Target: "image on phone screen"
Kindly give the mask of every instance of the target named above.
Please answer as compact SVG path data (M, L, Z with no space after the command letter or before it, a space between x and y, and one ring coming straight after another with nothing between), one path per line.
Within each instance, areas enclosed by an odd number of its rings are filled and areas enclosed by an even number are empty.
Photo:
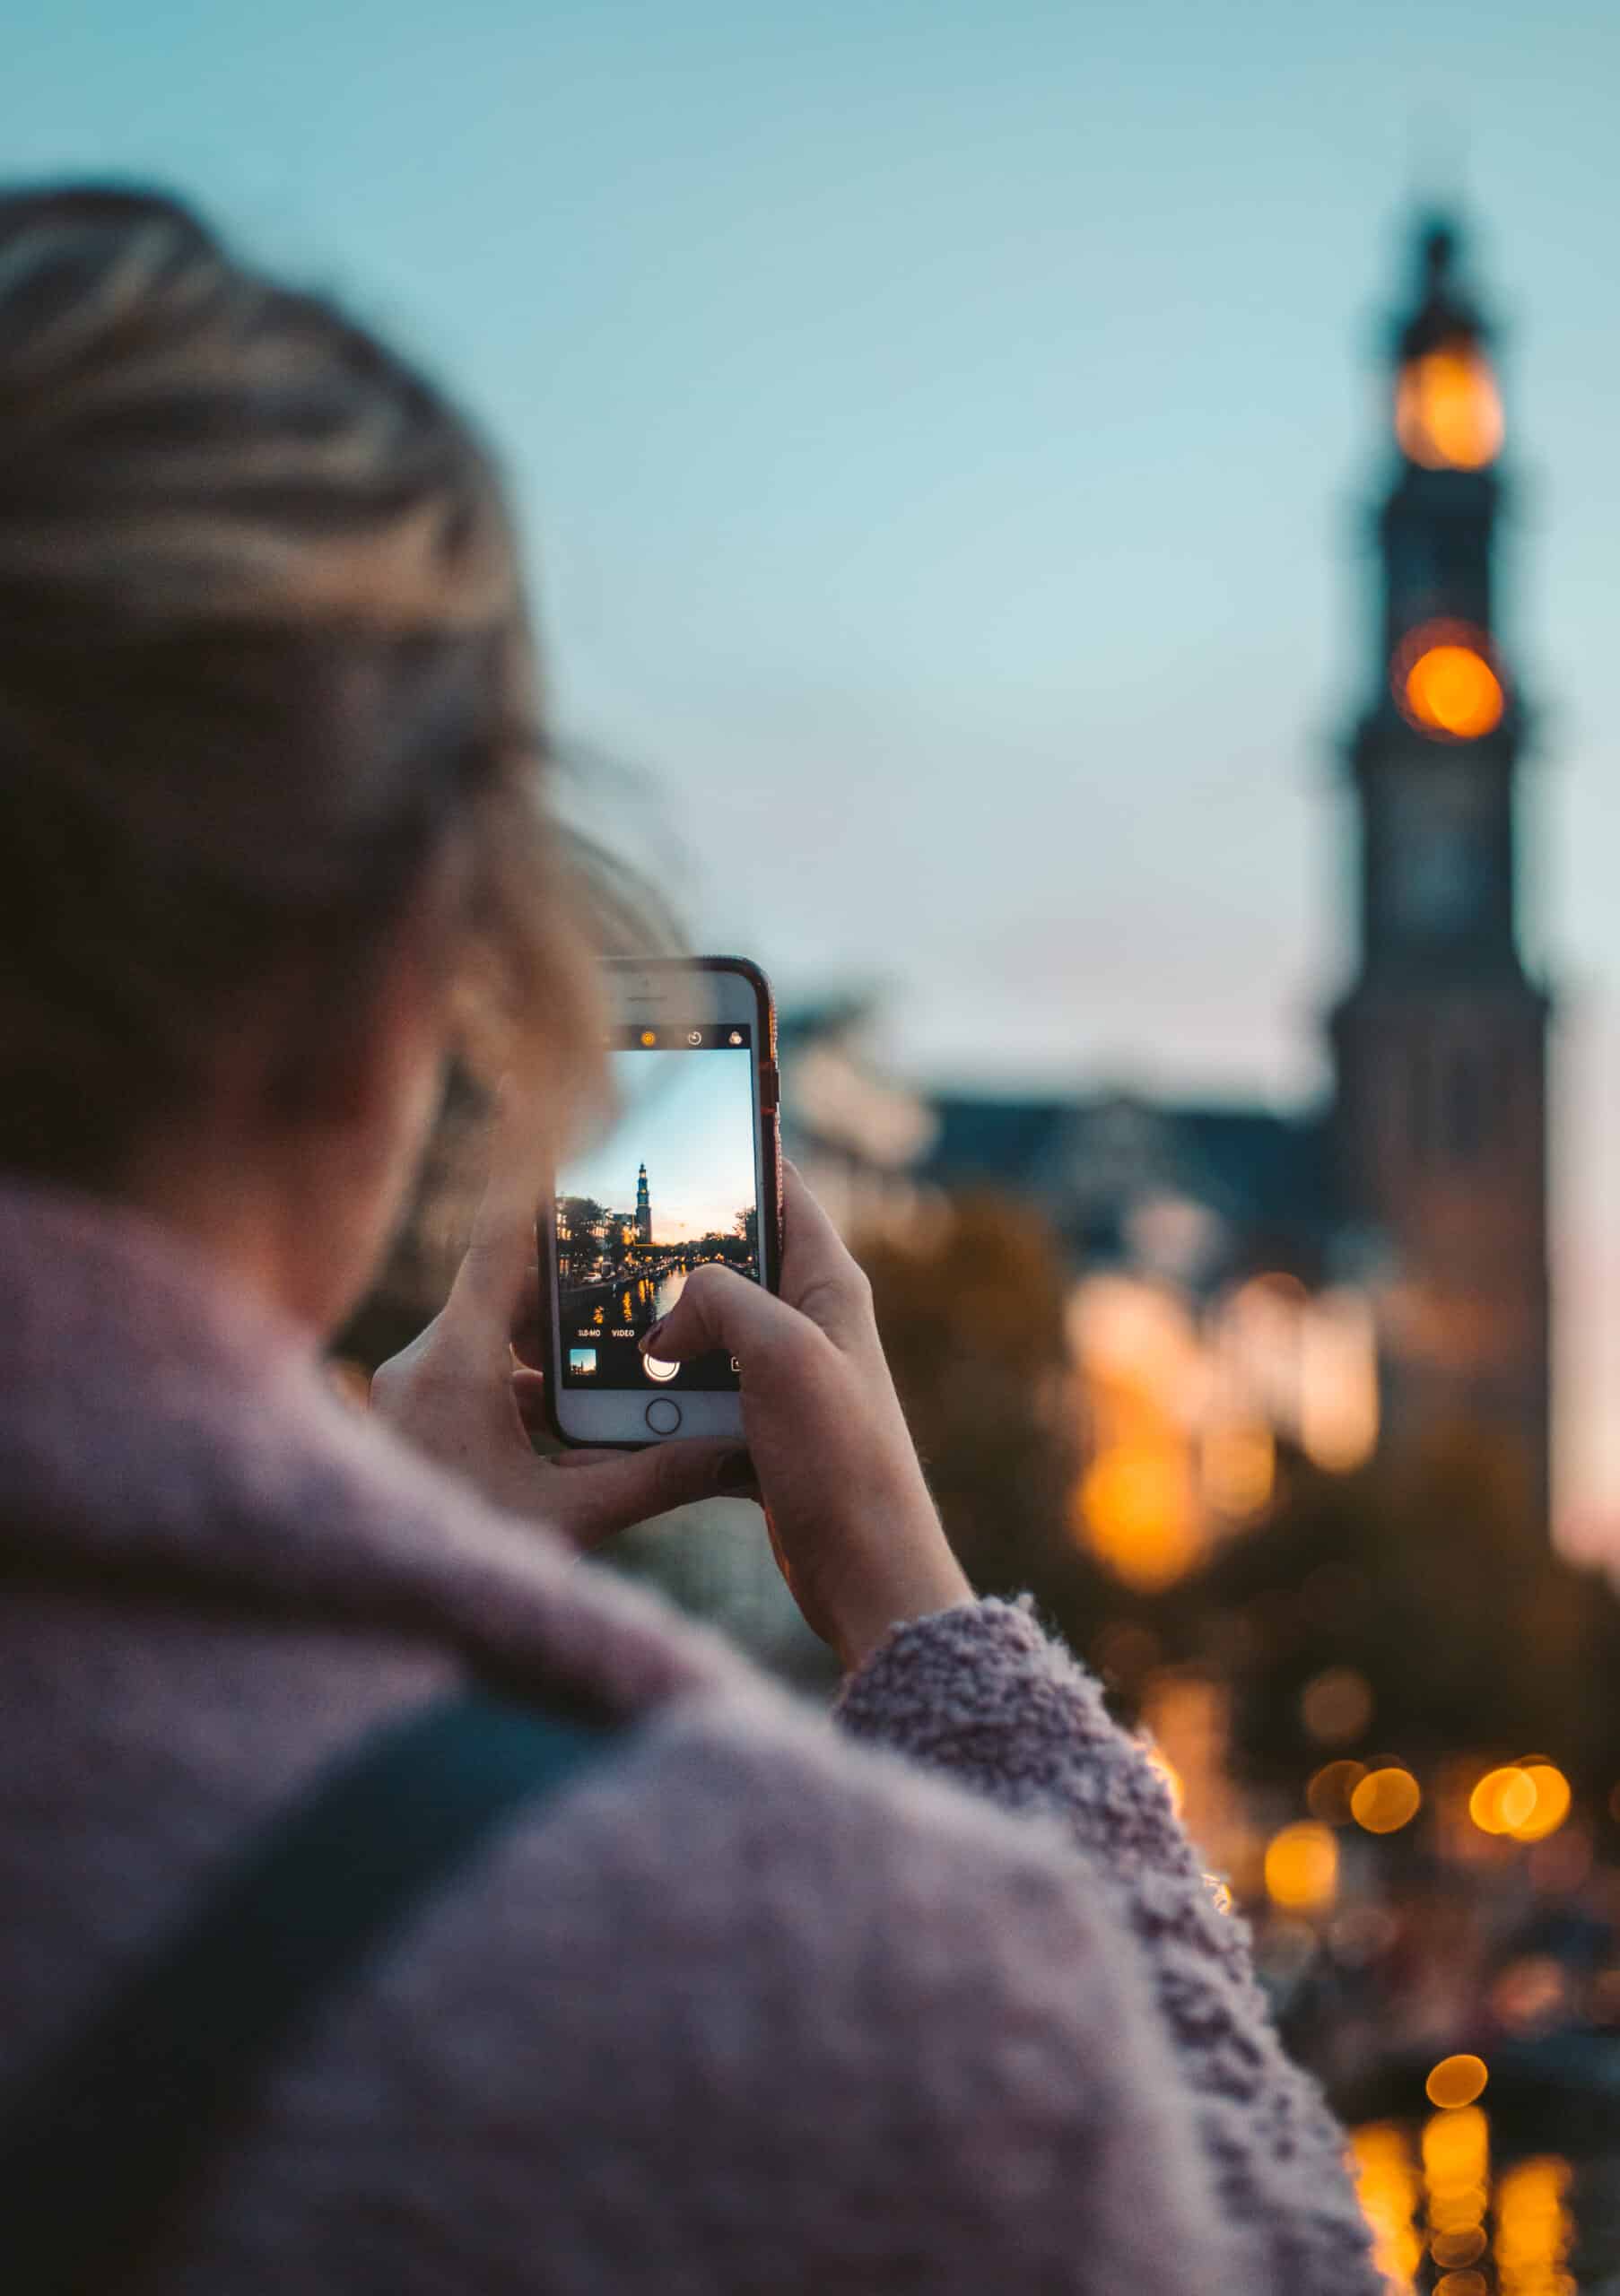
M693 1022L646 1027L631 1023L613 1031L610 1055L619 1115L607 1134L562 1170L556 1196L557 1290L562 1385L570 1389L736 1391L739 1380L728 1358L718 1355L678 1365L641 1355L637 1344L641 1335L671 1309L695 1266L715 1261L760 1281L758 1121L753 1028L745 1022Z

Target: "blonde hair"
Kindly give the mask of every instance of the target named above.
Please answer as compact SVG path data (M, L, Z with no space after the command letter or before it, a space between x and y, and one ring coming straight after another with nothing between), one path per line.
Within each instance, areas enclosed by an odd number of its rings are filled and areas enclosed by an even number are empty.
M276 283L234 258L188 206L160 192L71 185L0 196L0 1161L105 1180L150 1116L187 1103L232 1017L277 964L304 963L309 983L287 1083L334 1052L354 985L434 860L459 839L466 864L462 961L485 1018L483 1058L543 1074L567 1103L595 1085L600 1040L582 876L550 811L538 685L510 517L493 458L469 422L432 384L325 297Z

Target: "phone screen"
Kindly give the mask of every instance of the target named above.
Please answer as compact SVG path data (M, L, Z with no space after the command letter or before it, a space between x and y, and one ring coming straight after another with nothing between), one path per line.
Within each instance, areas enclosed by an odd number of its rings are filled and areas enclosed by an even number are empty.
M640 1355L638 1338L671 1309L696 1265L718 1260L757 1282L761 1278L757 1091L753 1030L748 1023L692 1021L649 1027L630 1023L612 1032L610 1056L619 1115L606 1135L562 1170L556 1197L557 1288L562 1385L571 1390L736 1391L736 1367L722 1355L676 1365Z

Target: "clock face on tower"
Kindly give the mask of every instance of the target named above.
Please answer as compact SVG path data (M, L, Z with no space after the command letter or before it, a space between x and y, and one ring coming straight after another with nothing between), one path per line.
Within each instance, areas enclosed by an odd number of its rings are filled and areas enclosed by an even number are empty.
M1490 856L1485 824L1474 807L1461 804L1443 787L1401 787L1391 792L1389 880L1393 921L1400 934L1431 941L1467 935L1481 918L1488 899Z

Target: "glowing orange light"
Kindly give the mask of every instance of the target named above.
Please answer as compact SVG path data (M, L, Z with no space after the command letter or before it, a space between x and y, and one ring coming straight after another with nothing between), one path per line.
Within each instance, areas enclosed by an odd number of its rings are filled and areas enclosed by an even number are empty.
M1189 1466L1180 1448L1171 1442L1141 1442L1112 1445L1101 1453L1083 1479L1079 1493L1080 1524L1094 1552L1129 1584L1146 1589L1168 1585L1191 1566L1198 1550Z
M1572 1802L1570 1785L1555 1766L1539 1760L1505 1766L1488 1771L1475 1787L1469 1799L1469 1815L1480 1831L1529 1843L1543 1840L1558 1830L1568 1815Z
M1480 469L1494 460L1502 446L1504 420L1491 366L1476 345L1462 341L1425 352L1407 363L1398 378L1395 422L1398 440L1407 457L1427 469Z
M1483 2255L1487 2244L1483 2226L1475 2223L1461 2231L1436 2232L1431 2242L1431 2253L1437 2266L1445 2268L1470 2266Z
M1505 2170L1499 2184L1494 2254L1502 2296L1536 2296L1537 2291L1572 2292L1575 2284L1563 2269L1572 2244L1573 2228L1564 2200L1571 2182L1571 2169L1566 2161L1553 2155L1522 2161Z
M1459 740L1476 739L1493 731L1503 717L1504 700L1502 684L1486 659L1470 646L1441 642L1420 653L1407 672L1403 682L1404 701L1408 716L1422 728Z
M1489 2176L1489 2125L1485 2113L1476 2106L1441 2109L1425 2124L1421 2139L1425 2175L1431 2196L1431 2222L1436 2222L1433 2202L1440 2197L1453 2205L1445 2213L1473 2221L1469 2212L1481 2213ZM1459 2223L1447 2229L1462 2229Z
M1337 1892L1338 1874L1338 1849L1336 1837L1328 1826L1311 1821L1302 1821L1284 1827L1270 1841L1265 1855L1265 1878L1267 1893L1276 1906L1289 1911L1317 1912L1330 1907Z
M1524 1764L1524 1773L1536 1789L1536 1804L1530 1816L1515 1829L1515 1839L1523 1841L1538 1841L1551 1835L1563 1823L1572 1804L1570 1786L1561 1772L1553 1764L1532 1761Z
M1421 2261L1422 2247L1414 2224L1420 2200L1420 2187L1407 2135L1397 2125L1386 2123L1364 2126L1353 2133L1352 2144L1359 2198L1374 2238L1375 2262L1390 2289L1410 2289Z
M1537 1788L1525 1771L1514 1766L1506 1766L1490 1771L1477 1782L1469 1798L1469 1813L1475 1824L1486 1833L1509 1834L1533 1817L1537 1803Z
M1204 1439L1200 1473L1206 1498L1219 1513L1237 1520L1246 1519L1263 1510L1272 1497L1276 1477L1276 1446L1270 1429L1262 1422L1237 1422L1210 1429Z
M1169 1795L1173 1813L1179 1818L1182 1813L1185 1804L1185 1787L1180 1774L1156 1744L1148 1744L1144 1750L1147 1763L1161 1778Z
M640 1033L640 1040L642 1046L649 1048L655 1047L658 1041L657 1032L650 1029L644 1029Z
M1421 1805L1421 1791L1412 1773L1398 1766L1389 1766L1371 1771L1355 1787L1351 1796L1351 1811L1355 1822L1367 1831L1381 1834L1398 1831L1415 1816Z
M1488 2073L1484 2060L1471 2053L1450 2056L1436 2065L1428 2075L1425 2087L1429 2100L1438 2108L1451 2109L1473 2104L1487 2085Z

